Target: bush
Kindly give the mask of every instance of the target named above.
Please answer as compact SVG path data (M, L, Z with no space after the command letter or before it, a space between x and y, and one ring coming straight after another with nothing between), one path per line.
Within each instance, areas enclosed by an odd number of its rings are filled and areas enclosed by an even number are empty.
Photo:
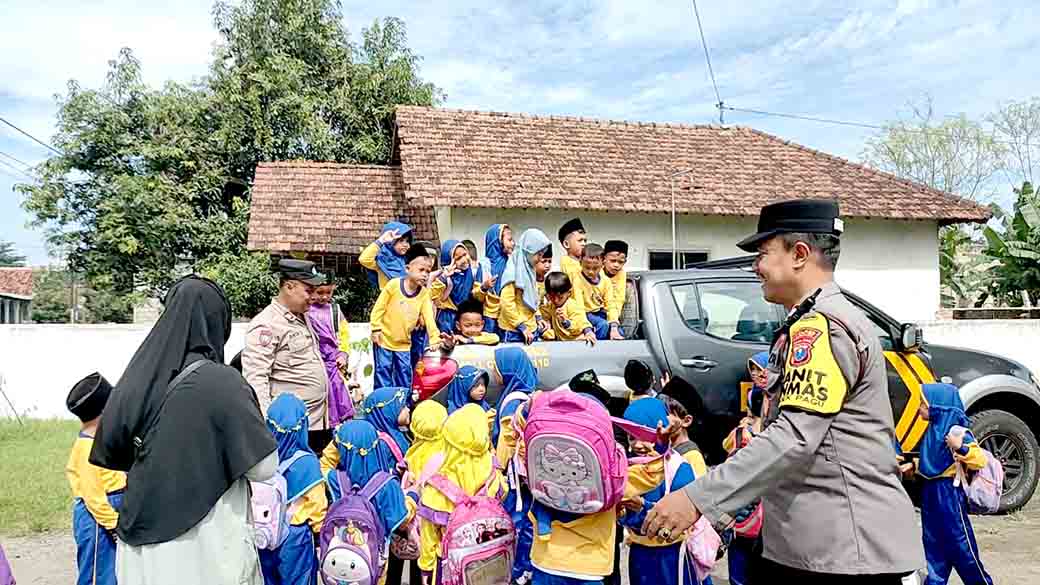
M278 279L271 269L271 261L268 254L261 252L245 252L241 254L225 253L202 261L197 268L199 274L216 282L223 288L231 305L233 316L250 319L264 309L278 292Z

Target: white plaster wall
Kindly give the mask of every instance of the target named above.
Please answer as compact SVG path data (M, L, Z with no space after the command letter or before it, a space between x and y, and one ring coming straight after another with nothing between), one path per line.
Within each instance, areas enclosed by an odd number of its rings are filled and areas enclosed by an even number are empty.
M836 277L839 283L902 321L922 321L934 319L939 308L939 283L937 225L933 222L852 219L846 222L846 232L842 239L842 253ZM440 209L436 213L441 239L473 239L482 255L484 234L489 225L505 222L511 224L516 238L525 229L533 227L543 230L556 244L557 229L570 217L580 216L589 233L590 240L601 244L609 239L622 239L630 243L629 270L646 268L650 250L670 250L672 243L671 220L668 214L582 212L538 210ZM679 249L707 251L711 260L745 254L734 243L756 230L757 218L682 215L677 217L676 228ZM557 247L555 253L557 266L563 250Z
M65 408L65 398L72 385L83 376L97 370L114 383L118 380L137 347L148 333L149 326L0 325L0 374L4 379L4 391L20 415L34 418L71 417ZM1040 375L1040 354L1034 350L1040 343L1040 321L1017 321L944 321L923 323L927 342L970 348L989 352L1019 361ZM366 365L371 364L371 355L356 352L351 361L364 390L370 390L371 378L362 374ZM226 349L228 360L242 348L244 337L244 326L237 323ZM358 340L368 336L368 324L351 324L351 339ZM0 397L0 417L11 417L11 409L6 400Z

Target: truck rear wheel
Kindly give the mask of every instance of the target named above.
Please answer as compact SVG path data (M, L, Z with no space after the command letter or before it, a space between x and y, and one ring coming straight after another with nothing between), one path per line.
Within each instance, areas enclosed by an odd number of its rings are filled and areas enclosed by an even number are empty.
M1000 410L986 410L971 416L972 429L982 448L988 450L1001 461L1005 471L1004 489L998 513L1008 513L1020 509L1030 500L1040 479L1040 466L1038 462L1040 447L1035 436L1027 425L1019 418L1008 412Z

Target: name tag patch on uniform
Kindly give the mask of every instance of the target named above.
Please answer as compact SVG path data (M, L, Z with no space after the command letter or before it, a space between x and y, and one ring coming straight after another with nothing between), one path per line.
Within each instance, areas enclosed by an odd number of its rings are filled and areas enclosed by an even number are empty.
M801 319L791 327L789 353L783 379L779 407L789 407L824 414L835 414L842 408L847 392L847 384L831 348L828 324L825 318L818 314L812 314Z

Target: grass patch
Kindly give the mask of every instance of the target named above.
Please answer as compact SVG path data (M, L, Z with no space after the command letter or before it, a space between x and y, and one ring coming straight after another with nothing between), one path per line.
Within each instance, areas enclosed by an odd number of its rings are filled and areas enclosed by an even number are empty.
M80 428L79 422L72 420L23 420L24 426L13 419L0 419L0 499L0 533L9 536L60 530L71 530L71 494L64 472L70 449Z

